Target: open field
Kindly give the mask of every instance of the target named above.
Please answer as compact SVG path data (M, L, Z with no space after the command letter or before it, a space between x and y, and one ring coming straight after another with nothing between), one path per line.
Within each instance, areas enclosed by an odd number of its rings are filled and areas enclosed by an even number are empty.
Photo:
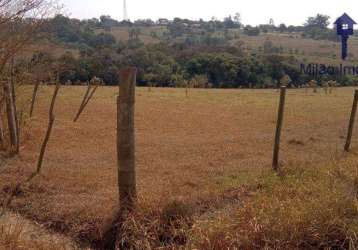
M137 88L136 105L136 153L139 201L142 207L162 207L173 201L191 202L204 207L215 206L215 201L223 201L219 206L225 206L225 201L242 200L249 195L245 190L258 185L260 177L271 172L272 147L274 136L278 98L278 91L271 90L192 90L187 99L184 89L153 89L151 93L145 88ZM65 233L76 239L93 241L102 237L105 226L114 214L117 203L116 134L116 88L106 87L99 89L78 122L72 122L85 91L85 87L62 87L56 106L56 121L45 159L42 175L18 192L11 209L54 230ZM330 95L325 95L322 89L317 95L310 90L288 90L282 139L281 160L283 166L312 167L321 165L343 156L342 150L354 92L354 88L338 88ZM4 199L10 186L30 175L35 168L40 146L47 126L47 112L53 87L41 87L34 117L29 121L20 156L7 162L0 168L0 194ZM353 140L353 153L357 147L358 138Z
M257 36L248 36L242 33L242 31L233 29L232 32L240 33L239 39L233 39L230 43L234 46L236 46L238 42L244 42L242 47L245 51L252 52L264 47L264 43L268 40L272 42L273 46L278 48L282 47L284 49L283 54L289 55L293 55L298 58L303 63L316 63L331 64L335 65L341 63L340 56L341 54L340 43L326 40L316 40L302 37L302 34L296 33L263 33ZM160 39L151 36L151 32L156 32L159 36L162 36L163 32L168 32L167 28L159 26L152 27L142 27L139 39L147 45L160 43ZM350 65L358 63L358 37L351 37L348 42L350 49L350 56L344 64ZM127 42L129 38L129 28L115 27L108 32L113 35L117 41ZM53 45L54 49L52 53L56 56L67 51L74 52L75 55L79 53L75 51L67 48L59 49L60 45ZM106 32L102 29L97 29L96 33Z
M66 238L59 234L48 232L38 224L34 223L33 221L27 220L20 216L12 213L8 213L0 218L0 249L3 250L11 249L12 250L46 250L51 249L55 250L76 249L77 246L70 239Z
M302 35L298 33L286 34L288 33L263 33L258 36L248 36L242 33L242 31L233 29L232 32L236 32L240 33L240 37L231 41L231 44L235 46L238 41L243 42L243 48L248 51L257 50L259 47L263 48L265 41L269 40L277 48L282 47L285 54L289 54L290 49L293 55L295 55L305 62L310 63L336 64L341 62L339 59L341 54L340 43L324 40L316 40L302 37ZM169 32L164 28L158 26L156 27L143 27L141 30L140 40L147 44L152 44L159 43L159 39L151 37L150 35L152 31L162 34L164 31ZM357 63L358 53L358 37L351 37L349 40L350 52L350 56L348 59L347 64ZM116 39L118 41L127 41L129 37L129 29L125 28L113 28L110 32ZM97 30L98 33L104 30Z
M159 43L159 40L155 38L154 38L150 35L151 31L158 32L162 32L162 29L159 27L156 27L152 28L146 28L142 30L140 36L139 34L139 39L145 44L152 44ZM127 28L116 27L111 29L110 34L111 34L115 37L117 41L120 41L125 42L123 41L128 41L129 37L129 29ZM104 30L103 29L99 29L95 31L98 33L104 32Z
M301 34L289 34L269 33L267 34L262 34L258 36L250 36L242 35L239 40L244 41L244 47L249 50L258 49L259 47L263 48L265 41L269 40L276 48L282 47L287 55L290 51L292 51L292 55L296 56L305 63L314 63L331 64L335 65L343 62L340 60L341 50L340 43L324 40L315 40L301 37ZM349 40L350 52L350 57L347 62L348 65L357 63L358 53L358 37L353 37Z

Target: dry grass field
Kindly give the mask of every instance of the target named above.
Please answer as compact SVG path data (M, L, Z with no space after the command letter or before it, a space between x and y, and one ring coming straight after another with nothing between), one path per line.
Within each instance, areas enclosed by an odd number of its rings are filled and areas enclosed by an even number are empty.
M240 37L231 41L232 45L236 46L239 42L243 42L242 48L248 52L253 52L263 48L265 41L270 40L275 48L283 47L283 55L294 55L301 63L320 63L328 65L336 65L342 63L340 59L341 52L340 47L340 43L323 40L316 40L304 38L299 34L262 33L258 36L248 36L244 34L240 34ZM164 27L156 26L150 28L146 27L141 29L141 32L139 38L145 45L156 44L160 42L159 38L152 37L151 33L155 32L160 38L163 33L169 31ZM72 48L65 48L60 45L47 43L35 45L35 48L51 52L56 58L62 55L66 52L70 52L77 57L80 51ZM346 62L343 62L343 65L352 66L358 63L358 37L351 37L348 42L350 49L350 55ZM114 36L117 41L127 42L129 38L129 28L116 27L109 32ZM97 34L105 32L103 29L96 29ZM34 48L30 48L30 52L37 51Z
M247 51L257 50L259 47L263 48L265 41L269 40L277 48L281 47L284 49L284 53L289 55L290 50L294 56L306 63L310 63L314 62L316 63L331 64L335 65L341 63L340 56L341 54L340 43L324 40L315 40L307 38L303 38L301 34L297 33L288 34L284 33L263 33L258 36L248 36L241 33L239 38L231 41L231 44L235 45L239 41L243 42L243 48ZM142 28L139 38L145 44L152 44L159 43L160 40L151 36L151 32L156 32L159 36L168 29L157 26L158 27L146 28ZM350 47L350 56L345 64L349 65L358 63L358 37L351 37L348 42ZM113 28L110 32L116 39L118 41L127 41L129 37L129 33L127 28ZM104 32L104 31L98 28L97 33ZM234 32L238 31L232 30Z
M306 60L307 63L315 62L316 63L331 64L335 65L341 63L340 57L341 51L340 43L330 41L320 40L315 40L301 37L301 34L285 34L270 33L266 34L262 34L258 36L251 36L241 35L240 40L244 42L244 47L250 50L254 49L263 48L265 41L270 40L275 47L282 47L285 51L286 54L291 50L294 55L302 60ZM349 39L350 52L350 57L347 62L348 65L355 64L357 63L358 55L358 37L353 37ZM299 54L294 54L296 50Z
M271 160L279 93L275 90L191 90L189 97L185 97L185 89L154 89L150 92L145 88L137 88L135 125L136 129L136 154L139 206L148 210L165 207L174 202L189 203L200 208L197 216L204 217L211 212L250 198L253 190L259 188L262 175L271 175ZM114 214L117 205L116 134L116 101L117 87L104 87L99 89L77 123L72 122L85 91L85 87L62 87L56 106L56 120L45 158L42 175L18 191L10 209L51 229L68 235L77 240L96 241L102 237L105 229ZM310 90L288 90L282 139L281 162L283 168L314 168L344 157L343 150L353 96L354 88L340 88L327 95L322 90L315 94ZM28 177L35 169L40 147L47 125L47 114L53 87L41 87L33 118L28 122L24 133L20 156L3 164L0 169L0 196L4 199L12 186ZM358 145L358 130L353 139L353 155Z
M153 28L149 28L141 29L141 34L140 32L139 39L145 44L152 44L159 43L159 40L151 36L151 31L158 32L162 32L160 27L155 27ZM116 27L111 29L110 33L115 37L117 41L128 41L129 37L129 29L127 28ZM95 33L100 33L105 31L103 29L99 29L95 31L97 32Z

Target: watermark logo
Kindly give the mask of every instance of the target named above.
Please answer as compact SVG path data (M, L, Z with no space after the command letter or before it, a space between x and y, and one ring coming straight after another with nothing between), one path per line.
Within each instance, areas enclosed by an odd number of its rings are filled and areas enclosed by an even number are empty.
M300 67L301 73L313 77L320 77L325 75L328 76L358 76L358 65L346 65L340 64L339 66L320 64L310 64L304 65L306 64L301 64Z
M357 24L354 20L345 13L340 17L338 18L334 24L336 25L337 35L341 37L341 44L342 42L341 49L342 49L341 56L342 60L346 60L348 53L348 40L349 36L353 35L354 31L354 25Z

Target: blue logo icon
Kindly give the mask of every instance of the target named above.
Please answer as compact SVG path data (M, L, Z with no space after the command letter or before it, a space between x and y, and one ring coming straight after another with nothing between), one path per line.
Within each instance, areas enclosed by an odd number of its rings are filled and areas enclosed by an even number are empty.
M342 56L341 54L342 60L345 60L347 58L348 52L348 44L347 46L348 39L350 35L353 35L354 31L354 25L357 24L356 22L345 13L340 17L338 18L334 24L336 25L337 33L337 35L341 37L342 49Z

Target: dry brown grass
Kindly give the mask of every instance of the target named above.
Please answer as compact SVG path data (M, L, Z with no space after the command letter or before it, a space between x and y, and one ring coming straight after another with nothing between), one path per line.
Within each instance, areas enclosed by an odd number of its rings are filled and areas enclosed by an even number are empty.
M80 249L77 245L69 239L57 234L48 232L40 226L15 214L8 213L0 218L0 250L46 250L51 249L55 250L76 249Z
M291 166L286 169L285 177L279 177L272 175L263 176L262 184L253 199L247 200L243 206L232 206L224 211L218 213L209 220L199 219L192 232L190 246L197 249L274 249L358 249L358 209L357 205L358 199L358 174L356 166L357 156L353 155L335 162L318 166L312 168Z
M141 28L141 34L139 35L139 39L145 44L154 44L159 43L159 39L155 38L153 38L150 34L151 30L155 31L159 30L158 32L161 30L157 28ZM130 28L115 27L111 29L110 33L115 37L117 41L128 41L129 37L129 32ZM98 33L104 32L104 30L103 29L99 29L95 31Z
M157 208L158 219L165 214L163 209L173 202L192 204L195 214L204 213L212 208L222 208L249 195L245 190L255 190L260 182L260 176L268 174L271 167L272 147L277 109L278 93L274 90L193 90L189 98L185 98L185 89L155 89L151 92L138 87L136 101L136 130L139 206ZM60 91L55 113L57 118L45 158L42 175L21 189L12 204L11 209L60 232L64 232L76 239L95 241L103 236L104 230L114 216L118 198L117 189L115 122L116 112L116 88L104 87L99 90L77 124L72 122L86 88L82 87L63 87ZM310 166L342 156L345 134L353 97L353 88L342 88L335 91L333 95L317 94L305 94L303 90L288 90L286 112L282 137L281 161L285 165ZM0 195L5 198L10 186L23 179L35 170L39 149L46 129L47 113L53 87L42 87L31 124L31 129L26 136L21 155L0 169ZM303 146L291 142L300 141ZM357 141L353 139L353 150Z
M70 53L75 57L79 57L79 50L77 49L65 47L63 45L57 44L53 42L44 40L46 41L37 41L29 46L21 52L21 56L22 56L30 60L32 56L36 53L47 52L45 53L50 53L54 58L58 58L65 54L66 53Z
M262 34L259 36L248 36L242 35L240 39L245 43L245 48L254 49L263 48L265 42L268 38L276 48L281 46L284 48L286 55L291 49L294 53L296 49L300 49L298 55L294 54L293 55L301 60L305 58L307 59L307 63L313 63L334 64L334 65L342 63L340 59L341 52L341 48L340 43L333 42L324 40L315 40L306 38L302 38L300 34L272 34L270 33L266 34ZM347 65L350 65L358 62L358 38L352 37L349 41L349 52L354 56L348 58ZM304 52L304 55L301 54ZM335 55L335 58L332 57Z

